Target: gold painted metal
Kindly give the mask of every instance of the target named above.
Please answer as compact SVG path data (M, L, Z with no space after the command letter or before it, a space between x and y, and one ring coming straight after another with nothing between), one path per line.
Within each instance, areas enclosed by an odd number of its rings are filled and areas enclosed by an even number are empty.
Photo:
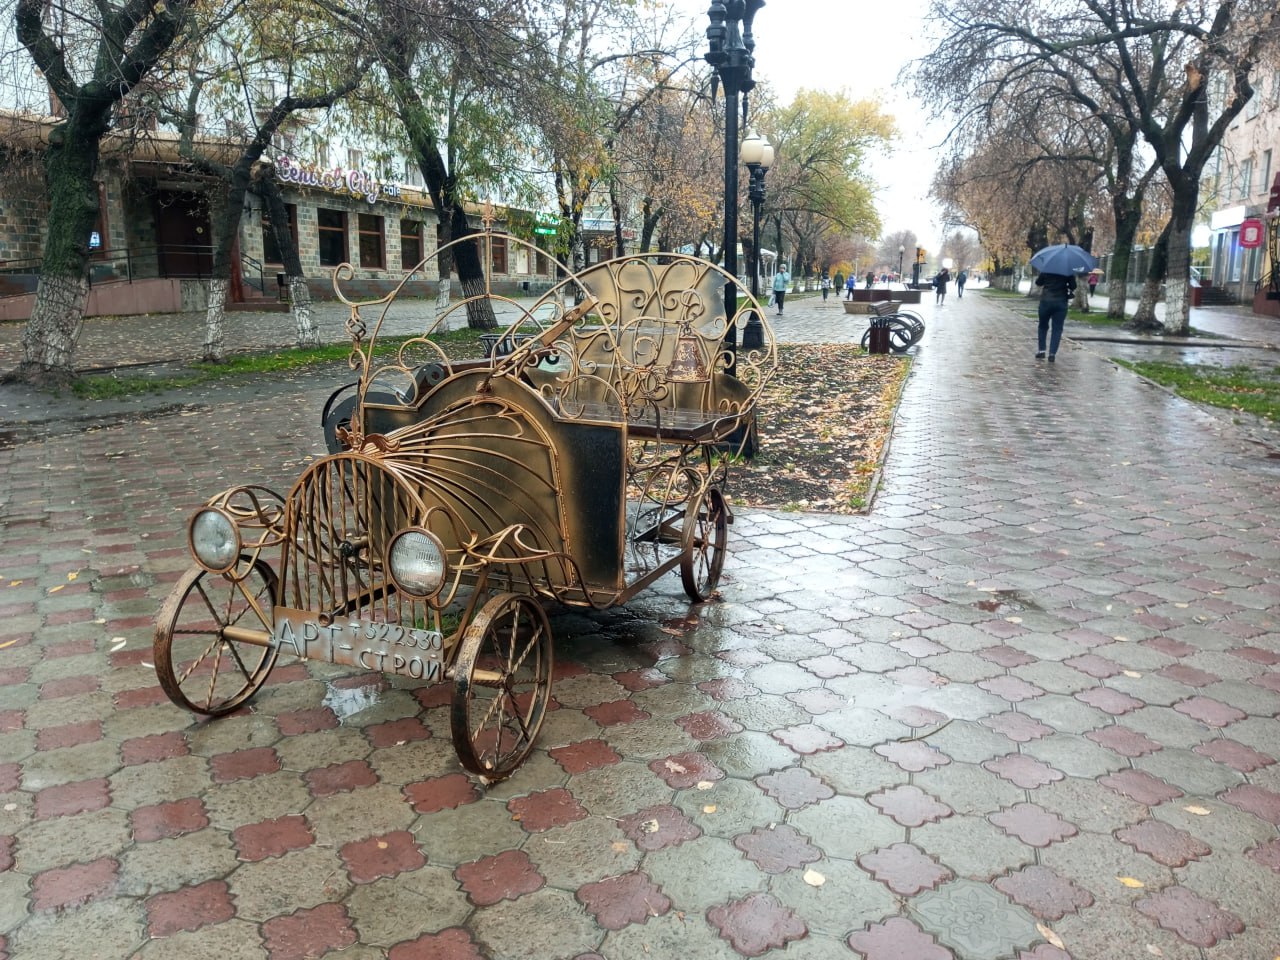
M207 502L235 520L242 543L241 558L225 576L238 621L208 623L208 643L178 644L174 628L209 591L198 578L187 578L157 627L157 672L174 701L204 713L240 704L258 688L278 651L429 679L442 677L455 683L452 715L457 753L467 769L490 780L511 775L531 750L549 697L552 654L544 603L600 608L624 602L660 577L677 569L692 600L713 597L733 516L722 489L761 392L777 366L776 345L764 312L745 289L737 289L739 309L727 315L723 290L738 281L707 261L666 253L630 255L570 273L531 305L497 292L491 275L388 355L375 349L385 327L399 316L398 289L374 301L349 300L342 290L354 272L348 264L335 270L335 291L349 309L350 364L357 376L355 405L330 435L341 449L308 465L285 496L255 485L233 487ZM438 594L418 599L396 589L387 570L387 547L408 527L427 531L443 546L446 575ZM444 350L439 335L466 323L467 306L480 298L504 321L489 357L456 361ZM198 678L245 661L240 648L273 653L215 700L190 693ZM763 346L729 355L728 332L742 331L753 312L763 326ZM540 250L507 236L508 255L540 256ZM431 277L442 248L405 277ZM489 217L475 240L489 249L496 236ZM406 644L435 643L439 651L410 651Z

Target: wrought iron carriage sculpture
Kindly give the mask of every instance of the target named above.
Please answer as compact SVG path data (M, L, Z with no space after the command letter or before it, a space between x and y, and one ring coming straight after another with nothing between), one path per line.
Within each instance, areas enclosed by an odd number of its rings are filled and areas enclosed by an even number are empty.
M187 539L196 563L175 586L158 616L154 653L159 682L173 702L201 714L219 716L238 709L261 687L281 652L452 685L451 728L462 766L492 781L511 775L534 745L550 695L554 651L545 602L598 609L621 603L677 567L689 597L707 600L721 575L731 514L722 489L733 447L746 435L760 391L776 368L776 345L766 322L762 349L730 353L725 334L764 311L740 288L741 310L725 312L724 285L739 283L710 263L682 255L624 256L569 275L529 309L486 288L459 301L385 360L374 349L395 294L362 303L342 297L351 267L338 267L334 287L349 309L356 382L332 397L322 417L330 454L310 464L285 496L259 485L235 486L210 499L189 521ZM492 341L491 357L451 361L437 336L479 297L513 320Z

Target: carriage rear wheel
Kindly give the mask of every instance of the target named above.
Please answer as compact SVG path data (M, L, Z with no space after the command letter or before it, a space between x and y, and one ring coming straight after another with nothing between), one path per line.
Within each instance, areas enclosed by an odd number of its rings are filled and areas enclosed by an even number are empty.
M724 562L727 539L727 510L723 496L717 487L710 487L691 499L687 508L682 533L682 552L680 567L682 582L688 596L697 603L711 598L719 581Z
M244 578L238 581L194 567L177 582L158 615L153 648L155 668L160 684L173 703L199 714L219 717L237 709L259 689L276 662L279 648L269 644L272 628L272 611L277 599L278 580L271 566L259 558Z
M544 717L551 692L553 657L551 628L546 614L536 597L505 592L488 600L464 633L456 662L451 721L453 742L460 761L466 769L491 781L505 779L517 769L531 751Z

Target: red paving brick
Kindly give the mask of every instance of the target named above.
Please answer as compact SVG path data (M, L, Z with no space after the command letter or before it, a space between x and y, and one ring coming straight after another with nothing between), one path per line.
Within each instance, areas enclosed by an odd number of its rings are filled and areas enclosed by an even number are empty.
M765 873L779 874L814 862L822 858L822 851L811 844L808 839L791 826L783 824L769 827L758 827L749 833L740 835L734 839L734 846L741 850L747 858Z
M1089 892L1043 866L1030 865L995 880L994 886L1016 903L1025 907L1042 920L1054 921L1092 905L1094 900Z
M927 934L909 920L901 917L891 917L883 922L870 924L864 930L856 931L847 938L848 946L866 960L956 960L951 951L939 945L933 937Z
M577 892L578 899L601 927L607 930L620 930L632 924L643 924L651 918L665 915L672 907L671 900L644 873L632 872L582 886Z
M561 787L535 792L527 796L514 798L508 802L507 806L514 819L518 820L525 830L534 833L565 825L586 818L587 812L571 793Z
M291 815L237 827L232 836L240 859L250 862L283 856L286 852L308 848L316 841L305 817L298 815Z
M702 835L701 829L689 819L682 810L672 805L660 805L645 809L619 820L618 825L624 834L632 840L639 849L646 852L668 848L697 838Z
M745 898L712 908L707 913L707 918L720 932L721 937L730 943L737 952L748 957L760 956L770 949L781 948L790 942L807 936L808 930L803 921L769 894L756 893Z
M37 911L47 911L73 908L114 895L118 878L119 866L113 858L101 858L88 863L52 869L35 875L31 882L32 908Z
M548 752L567 773L575 774L615 764L621 761L621 756L602 739L590 739L560 747L553 748Z
M757 786L781 805L789 809L800 809L829 798L835 795L835 791L818 777L801 767L790 767L782 771L761 776L756 781Z
M312 960L331 952L337 952L358 942L356 933L345 906L335 903L325 903L311 909L301 909L289 915L274 918L261 925L269 960Z
M175 837L202 829L209 825L209 820L202 801L194 796L180 800L137 808L130 815L130 821L135 841L148 842Z
M235 918L235 906L226 882L222 880L214 880L194 886L186 887L171 893L159 893L149 898L146 903L149 936L162 939L182 931L195 931L207 926L224 922Z
M454 808L477 801L481 796L479 789L468 777L462 774L451 774L408 785L404 789L404 793L416 812L423 814Z
M953 872L911 844L898 843L860 856L857 861L861 867L894 892L903 896L913 896L924 890L935 888L938 884L953 877Z
M417 870L428 862L413 834L407 831L398 831L343 845L339 852L352 883L366 884L385 877L394 877L401 873Z
M1219 942L1244 931L1245 927L1240 918L1183 887L1174 885L1136 903L1137 909L1153 919L1159 926L1172 931L1189 943L1204 948L1213 947Z

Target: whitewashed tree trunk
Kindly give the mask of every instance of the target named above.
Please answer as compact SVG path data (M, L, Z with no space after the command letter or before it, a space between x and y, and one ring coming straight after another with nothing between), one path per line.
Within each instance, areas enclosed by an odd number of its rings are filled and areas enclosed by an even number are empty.
M230 281L223 278L211 278L208 283L208 303L206 313L206 331L202 354L202 360L209 362L220 362L225 358L224 335L225 305Z
M1190 333L1189 313L1190 309L1189 286L1191 241L1190 236L1191 219L1187 218L1185 228L1179 218L1173 217L1168 242L1168 258L1165 296L1164 333L1183 337Z
M74 378L73 356L83 319L88 293L87 277L44 274L40 278L32 314L23 333L23 361L20 369L23 377L31 382L48 383L65 383Z
M449 277L442 277L439 282L435 308L435 315L437 320L444 316L449 308L451 299L451 282Z
M319 347L321 342L318 330L314 322L310 292L305 277L290 275L287 279L292 311L296 326L296 342L299 349Z
M1159 297L1161 284L1159 280L1148 279L1144 282L1138 306L1130 324L1135 329L1160 331L1161 325L1155 314L1155 307Z

